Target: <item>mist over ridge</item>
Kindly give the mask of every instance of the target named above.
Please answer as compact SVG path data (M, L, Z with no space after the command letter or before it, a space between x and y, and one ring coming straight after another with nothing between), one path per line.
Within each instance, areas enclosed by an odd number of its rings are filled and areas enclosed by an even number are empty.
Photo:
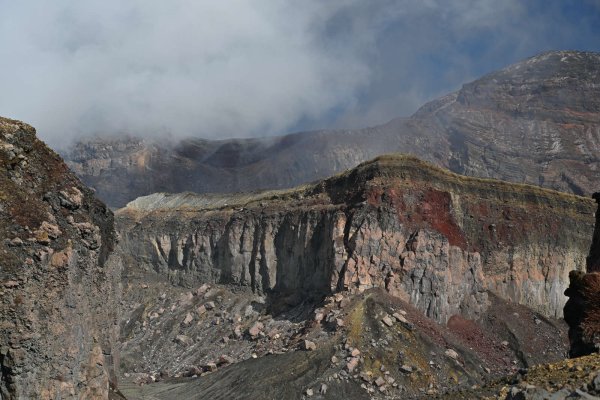
M440 1L364 3L356 0L321 3L317 1L221 2L179 0L167 3L137 1L124 3L111 0L100 4L63 1L43 5L7 2L0 17L0 83L3 89L0 104L3 115L27 121L36 127L41 138L55 147L64 147L71 139L88 135L189 136L218 139L277 135L292 131L370 126L413 113L422 103L459 88L462 84L483 74L545 50L568 48L599 51L599 5L588 0L568 7L559 1L523 3L513 0L503 2L483 1L444 2Z

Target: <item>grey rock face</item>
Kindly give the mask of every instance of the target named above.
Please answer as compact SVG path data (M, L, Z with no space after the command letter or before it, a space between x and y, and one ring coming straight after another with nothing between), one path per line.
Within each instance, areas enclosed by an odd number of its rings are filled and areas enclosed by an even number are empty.
M487 309L487 290L510 300L529 306L547 316L560 316L565 299L562 293L567 286L569 271L583 267L593 227L593 204L590 200L535 188L466 178L446 172L412 158L383 157L345 174L313 185L290 191L224 197L218 201L188 194L167 196L160 194L137 200L118 212L118 226L122 236L121 251L128 262L142 265L167 277L174 283L191 287L206 281L247 286L260 293L331 293L342 290L361 291L371 287L381 287L413 304L434 320L445 322L456 313L473 319Z
M118 336L118 316L120 261L111 253L116 241L112 213L71 173L59 157L35 137L35 129L21 122L0 118L0 252L2 260L0 264L0 398L4 400L21 399L56 399L109 398L110 387L115 388L119 358L115 349Z
M461 174L533 184L577 194L591 195L600 177L600 84L600 54L564 51L544 53L464 85L462 89L425 105L411 117L395 119L385 124L366 129L307 132L272 138L214 141L191 138L174 143L166 139L99 138L78 143L64 155L70 167L110 205L120 207L136 197L162 191L177 192L219 193L288 187L326 177L381 154L396 152L412 154Z

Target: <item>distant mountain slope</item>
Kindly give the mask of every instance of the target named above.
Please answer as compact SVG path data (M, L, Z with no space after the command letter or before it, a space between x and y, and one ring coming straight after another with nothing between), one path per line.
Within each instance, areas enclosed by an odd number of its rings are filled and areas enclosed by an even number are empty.
M600 177L599 151L600 147L600 53L562 51L541 54L464 85L462 89L425 105L411 117L396 119L374 128L299 133L271 138L213 141L193 138L172 143L165 139L101 138L79 142L65 156L71 167L88 184L96 188L99 196L113 206L121 206L135 197L159 191L227 192L289 187L336 173L382 153L401 152L413 154L459 173L535 184L572 193L590 195Z

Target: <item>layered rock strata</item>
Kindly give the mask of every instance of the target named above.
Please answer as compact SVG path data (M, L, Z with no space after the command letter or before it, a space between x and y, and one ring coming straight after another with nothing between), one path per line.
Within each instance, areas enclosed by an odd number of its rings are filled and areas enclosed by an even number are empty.
M224 196L176 195L157 194L137 199L117 212L118 227L122 235L121 252L129 265L140 265L168 277L172 282L191 287L204 281L247 286L260 293L279 296L300 292L325 294L343 290L360 291L372 287L381 287L413 304L428 316L442 323L457 314L474 319L487 309L489 290L501 297L530 307L547 316L561 316L565 300L562 294L568 284L568 272L583 265L589 246L592 229L593 203L588 199L533 187L459 176L408 156L383 156L338 176L293 190Z
M118 357L115 351L118 336L119 264L111 253L116 242L112 212L102 203L68 169L60 157L37 139L33 128L21 122L0 118L0 304L0 399L107 399L116 383Z
M163 191L173 192L192 191L200 193L230 192L289 187L329 176L384 153L395 151L412 154L462 174L533 184L577 194L591 195L600 177L600 84L600 54L586 52L561 51L544 53L492 73L465 85L458 91L426 104L410 118L399 118L372 128L349 130L305 132L272 138L219 140L192 138L182 140L105 137L81 141L65 154L71 168L88 184L97 189L99 196L113 206L121 207L138 196Z

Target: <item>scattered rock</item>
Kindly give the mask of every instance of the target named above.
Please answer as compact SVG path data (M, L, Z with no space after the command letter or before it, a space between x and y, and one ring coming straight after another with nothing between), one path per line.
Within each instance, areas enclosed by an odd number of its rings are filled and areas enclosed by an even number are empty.
M191 366L190 368L189 366L183 374L184 377L190 377L199 376L202 374L203 370L200 368L196 366ZM160 377L163 378L164 378L162 371L161 372Z
M15 238L13 238L9 243L9 245L14 246L21 246L23 244L23 240L21 238L17 237Z
M196 296L201 297L210 289L210 286L207 284L202 284L195 292Z
M192 339L189 337L185 335L177 335L175 339L175 342L181 345L188 345L192 343Z
M256 338L262 331L264 327L264 325L260 322L256 321L248 331L249 335L253 338Z
M313 342L308 340L304 340L302 343L302 348L303 350L312 351L316 350L316 344Z
M393 316L398 322L404 323L408 323L408 322L404 316L398 313L394 313Z
M306 395L309 397L313 396L314 392L313 389L309 388L310 389L306 389Z
M363 371L359 375L363 381L370 383L371 381L371 374L372 373Z
M319 322L320 322L324 319L325 315L322 309L318 309L313 313L315 314L314 321Z
M213 289L209 289L204 295L203 298L206 299L216 296L219 292L220 291L216 288L211 288Z
M413 370L411 366L405 364L401 366L400 369L401 372L406 373L408 374L413 372Z
M209 372L213 372L217 370L217 364L213 362L208 362L210 363L207 363L204 369Z
M324 395L327 393L328 388L327 384L323 383L320 388L320 393Z
M230 364L234 363L234 359L231 357L227 355L221 355L219 359L219 365L224 364Z
M76 209L82 206L83 200L83 194L77 187L71 187L66 190L60 191L59 196L60 202L63 207L71 209Z
M49 238L54 239L58 238L61 234L62 233L57 225L45 221L40 225L40 230L46 232Z
M180 296L179 303L183 306L190 304L192 304L191 303L193 299L193 294L190 292L186 292Z
M244 317L250 317L258 314L254 309L252 306L253 305L249 305L245 308L244 313Z
M600 393L600 373L598 373L593 379L590 385L597 393Z
M445 352L445 355L455 360L459 359L458 358L458 354L455 350L451 349L447 349Z
M356 367L357 367L359 362L359 358L357 357L353 357L347 362L346 366L346 370L347 368L348 372L353 372Z
M388 316L390 315L386 315L382 318L382 322L389 327L392 327L394 323L393 324L393 320Z
M146 373L136 373L134 379L133 378L133 383L139 386L152 383L154 381L150 375Z
M188 325L193 321L193 317L191 313L187 313L187 314L183 322L184 325Z
M349 298L343 298L339 303L339 307L341 308L345 308L350 305L351 301Z
M238 325L234 327L234 336L238 339L242 337L242 333L241 326Z
M375 384L379 387L381 387L386 384L386 380L382 377L380 376L375 380Z

